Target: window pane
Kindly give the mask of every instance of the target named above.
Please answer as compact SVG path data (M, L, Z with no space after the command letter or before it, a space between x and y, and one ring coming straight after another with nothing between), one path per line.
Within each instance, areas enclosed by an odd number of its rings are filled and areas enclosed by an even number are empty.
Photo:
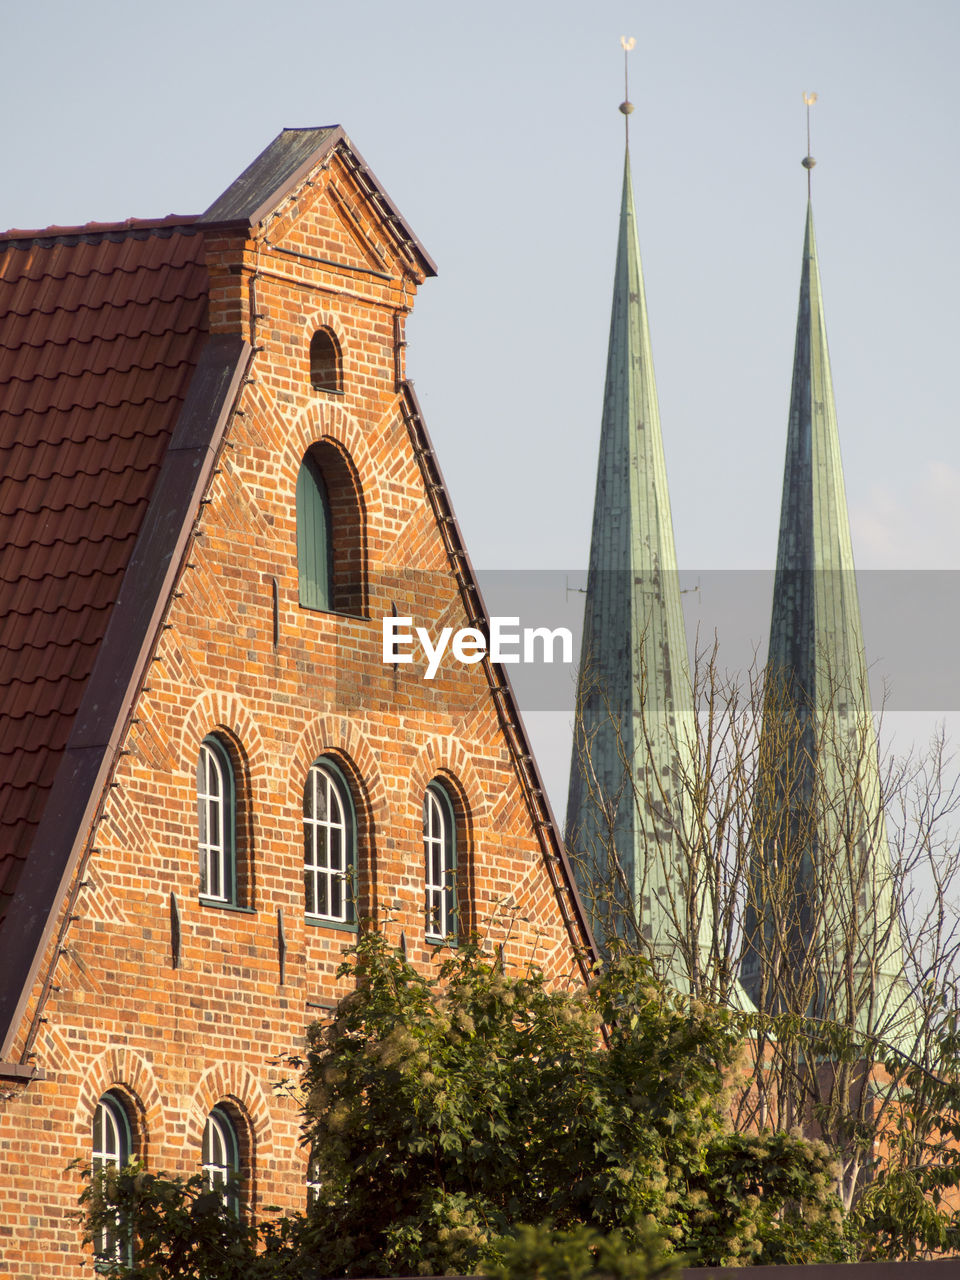
M235 901L235 834L233 824L233 774L229 758L216 739L208 738L201 744L198 763L198 835L201 894L222 901Z
M237 1176L239 1164L238 1155L239 1149L233 1124L227 1114L219 1108L215 1108L207 1118L202 1141L202 1167L208 1187L214 1189L226 1187L228 1180ZM222 1203L229 1205L232 1198L225 1192Z
M435 941L456 933L456 859L453 809L446 794L438 784L431 784L424 796L424 829L425 921L426 935Z
M314 804L305 803L304 827L305 899L307 913L330 921L347 922L351 920L353 861L353 819L348 793L339 775L332 769L321 763L311 767L304 795L312 795ZM305 873L312 872L312 882Z

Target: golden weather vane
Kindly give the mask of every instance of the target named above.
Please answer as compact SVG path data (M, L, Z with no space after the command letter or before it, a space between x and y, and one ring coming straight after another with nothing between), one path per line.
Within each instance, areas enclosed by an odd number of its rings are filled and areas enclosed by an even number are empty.
M818 95L814 92L804 92L802 96L806 107L807 154L801 162L807 172L808 188L808 200L811 194L811 171L817 162L811 153L810 108L817 100Z
M624 100L619 107L625 118L625 124L627 144L629 143L629 116L634 110L633 104L629 101L628 78L628 53L634 49L636 42L635 37L620 36L620 44L624 51L624 81L625 85Z

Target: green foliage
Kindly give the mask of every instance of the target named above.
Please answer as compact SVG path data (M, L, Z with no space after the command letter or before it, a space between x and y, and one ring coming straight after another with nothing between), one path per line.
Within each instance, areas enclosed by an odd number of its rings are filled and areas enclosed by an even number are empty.
M944 999L945 1015L927 1029L928 1042L922 1057L937 1064L937 1071L893 1049L884 1058L874 1090L873 1106L878 1118L875 1137L878 1158L871 1177L849 1214L848 1229L859 1242L861 1256L878 1259L897 1259L960 1252L960 1036L953 1000Z
M311 1147L320 1194L311 1212L254 1226L230 1217L197 1177L186 1182L123 1172L87 1203L90 1234L119 1210L141 1241L132 1280L177 1280L201 1273L208 1280L473 1273L486 1264L492 1276L610 1276L633 1280L665 1274L667 1256L697 1265L830 1260L843 1256L843 1228L826 1148L789 1135L736 1135L729 1131L725 1086L741 1048L735 1020L726 1012L663 991L642 959L624 958L607 965L588 991L551 991L539 971L511 977L475 947L463 947L428 980L378 936L365 934L340 974L356 983L328 1025L311 1027L303 1070L304 1140Z
M553 1231L545 1227L520 1226L513 1235L498 1242L495 1256L482 1265L481 1274L492 1280L671 1280L679 1273L680 1261L677 1255L665 1253L661 1238L653 1231L630 1248L619 1231L603 1235L585 1226L567 1232Z
M248 1264L256 1249L257 1231L249 1222L224 1209L222 1193L210 1190L201 1174L188 1179L172 1179L150 1173L134 1162L121 1170L85 1171L86 1185L80 1199L85 1215L85 1242L98 1249L105 1233L112 1240L125 1240L135 1226L136 1247L134 1267L128 1265L124 1246L121 1261L115 1263L101 1257L96 1265L99 1274L122 1276L129 1280L171 1280L202 1275L207 1280L248 1280Z
M329 1026L311 1029L306 1070L305 1139L313 1146L322 1188L320 1217L338 1223L337 1236L317 1245L325 1274L435 1273L473 1270L502 1233L519 1223L620 1232L628 1248L646 1240L652 1222L670 1246L697 1264L826 1259L842 1256L842 1229L826 1152L800 1139L736 1137L725 1124L725 1083L741 1046L730 1014L667 993L653 980L644 961L627 957L607 966L588 993L551 992L538 972L510 978L475 949L464 948L429 981L375 935L368 935L343 973L357 981Z

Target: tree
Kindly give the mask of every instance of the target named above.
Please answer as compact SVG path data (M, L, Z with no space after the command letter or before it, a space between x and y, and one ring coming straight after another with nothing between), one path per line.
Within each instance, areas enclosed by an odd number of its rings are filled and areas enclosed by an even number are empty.
M837 1193L860 1226L862 1255L907 1256L957 1239L958 1139L960 1135L960 1061L957 1057L960 850L954 825L960 794L942 734L924 751L878 765L875 728L867 706L848 692L866 679L825 682L814 710L788 689L754 671L741 681L721 672L716 645L694 663L694 716L669 727L647 713L642 693L630 743L615 722L597 715L598 694L582 681L591 703L580 706L575 737L595 813L587 842L567 833L580 884L601 935L620 939L668 978L695 994L746 1013L755 1052L744 1076L734 1121L738 1132L795 1130L796 1125L827 1140L837 1159ZM615 826L629 808L644 816L640 875L626 864ZM612 788L591 761L602 733L615 741L620 770ZM643 918L648 883L658 886L659 934L654 939ZM737 981L746 968L755 1005L752 1009Z
M842 1218L827 1147L789 1134L736 1134L727 1121L727 1082L742 1048L735 1020L728 1012L663 991L645 962L633 956L611 962L586 992L551 991L536 970L515 977L473 945L461 948L427 979L377 934L366 934L341 973L357 983L328 1024L312 1027L302 1071L303 1136L312 1153L318 1195L308 1215L273 1222L259 1230L266 1250L250 1277L466 1273L506 1257L521 1226L563 1232L619 1232L614 1250L631 1256L630 1268L657 1268L666 1255L681 1255L695 1264L827 1260L845 1255ZM120 1216L142 1240L144 1207L132 1194L136 1173L88 1195L88 1234Z

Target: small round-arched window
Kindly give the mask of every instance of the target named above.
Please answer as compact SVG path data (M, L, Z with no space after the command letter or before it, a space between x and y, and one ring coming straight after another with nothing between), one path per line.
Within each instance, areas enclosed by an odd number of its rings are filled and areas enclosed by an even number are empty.
M333 331L324 327L314 332L310 344L310 372L311 384L315 389L327 392L343 393L343 376L341 348Z

